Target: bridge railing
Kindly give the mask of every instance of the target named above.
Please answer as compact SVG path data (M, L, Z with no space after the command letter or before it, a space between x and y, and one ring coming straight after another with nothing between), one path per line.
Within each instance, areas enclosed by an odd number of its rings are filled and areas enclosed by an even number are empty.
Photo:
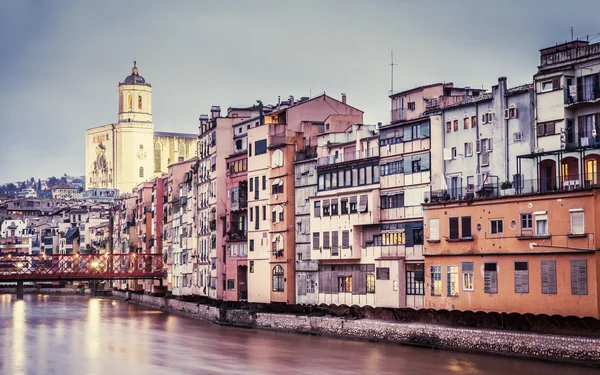
M69 279L73 280L100 279L161 278L163 273L163 254L141 254L131 253L129 254L84 254L50 255L44 254L32 255L0 254L0 280L52 280Z

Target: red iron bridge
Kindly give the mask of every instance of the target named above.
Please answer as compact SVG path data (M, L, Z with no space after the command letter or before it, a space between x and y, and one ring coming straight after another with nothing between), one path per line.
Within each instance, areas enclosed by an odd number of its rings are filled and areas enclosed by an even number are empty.
M163 279L163 254L142 254L130 253L128 254L79 254L53 255L41 254L37 255L5 254L0 254L0 282L47 281L70 281L130 279Z

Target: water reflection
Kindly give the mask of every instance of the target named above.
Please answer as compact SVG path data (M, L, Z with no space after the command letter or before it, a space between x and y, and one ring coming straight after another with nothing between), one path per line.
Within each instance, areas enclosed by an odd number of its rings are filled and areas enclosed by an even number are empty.
M23 302L0 294L0 374L127 374L287 374L434 374L509 374L514 375L549 374L596 374L594 369L540 362L364 342L226 327L108 299L87 298L78 296L26 296Z

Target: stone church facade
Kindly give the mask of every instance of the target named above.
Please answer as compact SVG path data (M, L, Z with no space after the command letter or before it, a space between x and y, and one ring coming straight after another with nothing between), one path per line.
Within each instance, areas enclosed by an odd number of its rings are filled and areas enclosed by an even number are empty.
M189 159L197 155L198 134L192 134L165 132L156 132L152 120L152 88L139 73L135 62L131 74L118 84L119 103L118 122L89 129L86 132L86 187L91 188L110 188L117 189L122 193L128 193L139 184L167 172L169 164Z

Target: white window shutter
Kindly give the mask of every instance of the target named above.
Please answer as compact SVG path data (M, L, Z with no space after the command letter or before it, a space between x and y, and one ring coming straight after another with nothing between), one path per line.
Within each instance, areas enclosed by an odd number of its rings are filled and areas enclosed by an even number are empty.
M439 219L435 218L437 219L430 219L429 222L429 239L432 240L440 240L440 236Z
M509 119L509 109L505 109L504 112L504 117L505 119Z

